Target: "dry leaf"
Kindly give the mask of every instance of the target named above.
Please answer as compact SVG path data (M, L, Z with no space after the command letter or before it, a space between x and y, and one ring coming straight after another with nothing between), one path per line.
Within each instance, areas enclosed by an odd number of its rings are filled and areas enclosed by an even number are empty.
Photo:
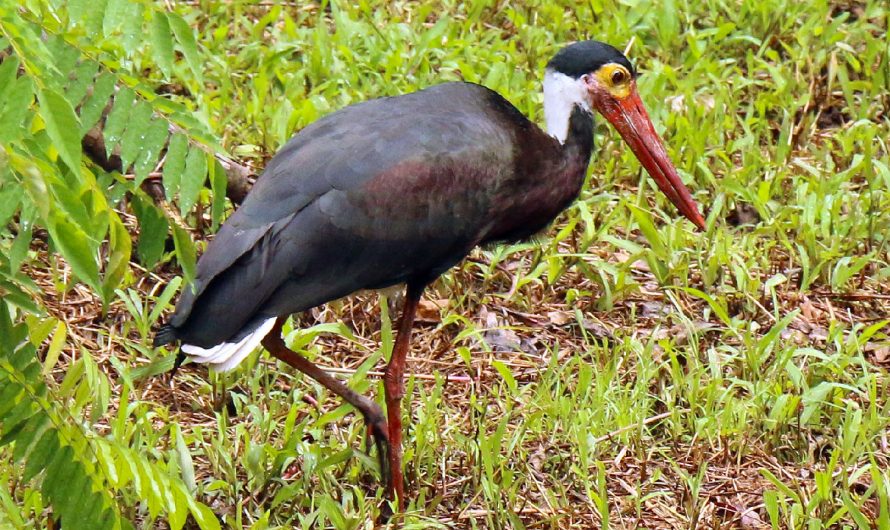
M804 301L800 306L801 314L808 323L816 322L822 320L824 312L818 308L810 301L808 297L804 297Z
M551 311L546 314L551 324L558 326L562 326L574 320L574 315L567 311Z
M881 365L890 365L890 345L883 343L868 342L863 349L866 353L873 355L873 363Z
M611 261L615 263L624 263L630 258L630 254L625 250L619 249L613 253Z
M666 304L655 301L648 301L640 303L641 311L641 316L644 318L658 318L670 313L670 309Z
M499 321L495 313L489 311L486 307L482 307L479 312L480 320L484 321L484 326L488 329L482 333L482 340L494 351L522 351L522 342L518 335L512 330L503 328L506 325Z
M636 260L632 265L632 269L644 272L651 272L649 264L644 260Z
M418 304L416 316L416 321L424 323L437 323L441 322L441 311L449 306L449 299L444 299L428 300L422 299Z
M596 321L589 319L584 319L582 323L582 327L592 335L597 338L611 338L613 334L606 326Z
M741 524L742 528L751 529L758 529L763 528L766 526L756 509L748 508L741 512Z
M488 329L483 334L483 340L495 351L523 351L522 342L518 335L512 330L500 328Z

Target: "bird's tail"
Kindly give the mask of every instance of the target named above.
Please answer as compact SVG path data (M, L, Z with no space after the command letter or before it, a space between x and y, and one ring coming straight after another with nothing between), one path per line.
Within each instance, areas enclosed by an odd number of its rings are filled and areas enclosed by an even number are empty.
M175 341L177 338L176 328L169 324L164 324L156 333L153 340L153 347L157 348Z
M157 348L175 341L178 338L175 327L169 324L164 324L157 332L153 340L153 347ZM186 354L179 350L178 349L174 362L174 366L171 372L171 377L175 376L178 369L186 359Z
M180 367L187 358L186 354L180 350L176 352L176 356L174 360L174 364L173 368L170 373L171 378L174 377Z

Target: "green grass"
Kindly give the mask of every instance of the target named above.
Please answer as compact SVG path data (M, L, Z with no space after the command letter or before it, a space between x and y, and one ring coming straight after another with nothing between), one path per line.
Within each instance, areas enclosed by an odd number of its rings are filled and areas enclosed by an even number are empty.
M650 2L474 2L263 5L207 0L175 7L197 30L201 80L183 59L172 65L176 100L192 109L229 152L259 168L296 130L347 104L460 79L482 83L500 92L534 120L542 122L540 79L544 64L565 42L592 37L623 47L641 72L640 92L681 174L706 213L708 230L699 234L660 196L613 130L600 125L589 180L578 200L540 242L476 252L433 285L424 298L449 301L426 307L409 359L406 468L410 497L404 528L890 528L890 339L890 153L890 40L887 36L889 9L881 2L718 1ZM31 333L62 357L54 372L60 386L73 357L95 357L80 368L90 374L71 412L181 478L199 500L234 528L371 528L382 497L374 455L365 453L363 424L354 412L315 384L265 355L253 356L232 374L216 375L189 365L171 382L157 375L168 352L151 350L149 334L171 301L162 289L179 271L166 265L151 273L133 269L102 322L80 329L67 309L52 313L62 322L30 320ZM297 317L287 336L294 347L320 364L337 368L353 388L382 397L379 375L392 342L388 316L367 293ZM17 482L9 460L0 460L0 478L16 487L0 494L0 506L17 504L35 526L46 518L39 496ZM147 48L131 65L151 87L164 79ZM40 271L62 292L65 264L47 257ZM154 515L135 505L129 515L152 527ZM57 307L55 290L44 285L43 306Z

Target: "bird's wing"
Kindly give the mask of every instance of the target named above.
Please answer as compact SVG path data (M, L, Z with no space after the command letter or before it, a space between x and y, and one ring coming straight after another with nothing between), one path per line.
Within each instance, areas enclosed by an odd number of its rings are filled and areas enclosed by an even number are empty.
M241 332L258 318L258 312L295 311L307 304L316 305L359 289L404 281L403 276L424 268L434 275L449 267L475 245L490 213L490 199L505 177L513 173L513 139L487 101L497 94L475 85L448 84L405 96L375 100L346 108L318 121L301 131L274 157L241 207L229 218L199 261L196 282L181 298L171 324L194 336L201 335L199 345L207 346Z

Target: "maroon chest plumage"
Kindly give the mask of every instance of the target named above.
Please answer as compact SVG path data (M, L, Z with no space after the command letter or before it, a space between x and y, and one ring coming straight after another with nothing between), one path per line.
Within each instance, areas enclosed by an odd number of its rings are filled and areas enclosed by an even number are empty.
M516 143L521 146L513 173L514 177L510 184L497 191L491 203L492 209L491 218L496 220L482 242L507 241L516 241L529 238L542 230L579 195L591 157L593 124L592 115L579 109L571 116L569 132L566 142L562 144L539 129L524 130Z

